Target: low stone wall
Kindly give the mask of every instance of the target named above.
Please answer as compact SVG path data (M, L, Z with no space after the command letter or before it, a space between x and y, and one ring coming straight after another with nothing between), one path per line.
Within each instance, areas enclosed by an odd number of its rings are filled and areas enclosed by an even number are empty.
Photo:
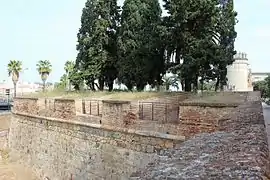
M190 136L192 136L199 133L203 133L208 132L208 133L213 132L217 130L219 120L225 116L231 113L239 104L219 103L207 103L191 102L187 103L183 102L184 103L180 103L179 116L180 122L180 126L184 127L184 134Z
M270 179L270 171L269 152L261 102L259 100L260 94L256 92L250 92L248 95L247 102L238 107L229 114L223 117L218 123L218 131L210 134L205 133L197 135L193 138L183 143L180 148L168 151L147 166L147 168L140 170L133 174L130 178L135 180L144 179L208 179Z
M106 125L144 131L153 131L173 135L181 135L189 138L199 133L212 132L216 131L217 127L217 123L220 118L229 113L238 105L236 104L196 103L198 102L184 103L170 103L164 100L164 102L138 102L107 100L103 101L93 100L85 100L83 105L82 101L67 99L43 99L45 98L37 99L19 98L15 100L14 111L36 115L63 119L85 123L90 123ZM80 113L78 109L83 107L85 108ZM33 111L31 111L31 107L35 107Z
M140 167L144 167L149 162L153 161L159 153L163 153L164 150L174 148L185 140L183 136L176 136L147 131L140 131L111 126L108 124L95 124L85 123L64 119L45 117L25 113L16 111L13 116L10 127L9 140L9 146L13 153L20 154L21 161L28 166L33 167L40 176L52 179L68 179L72 177L75 179L126 179L134 171Z

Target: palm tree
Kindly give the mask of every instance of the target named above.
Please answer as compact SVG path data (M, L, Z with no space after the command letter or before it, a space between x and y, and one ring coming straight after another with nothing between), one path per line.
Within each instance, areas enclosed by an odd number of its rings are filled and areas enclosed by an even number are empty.
M72 61L66 61L64 69L66 72L66 85L68 86L68 90L71 91L70 75L70 74L74 69L75 63Z
M166 76L162 78L163 82L164 87L165 85L165 90L168 91L170 87L171 86L177 89L178 91L179 89L178 79L177 76Z
M22 62L17 60L10 60L10 62L8 64L8 72L9 76L12 76L12 79L14 87L14 97L16 97L17 88L16 86L19 79L20 72L22 71Z
M41 60L35 65L37 66L37 70L41 76L41 78L43 82L43 93L45 90L46 81L48 77L52 70L52 66L49 60Z

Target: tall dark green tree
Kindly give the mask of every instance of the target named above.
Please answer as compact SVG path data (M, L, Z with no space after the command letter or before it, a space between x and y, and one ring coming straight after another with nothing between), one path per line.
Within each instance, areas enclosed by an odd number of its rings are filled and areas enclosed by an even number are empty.
M165 8L168 12L169 16L167 17L168 25L171 37L168 47L168 52L174 55L173 63L174 62L172 69L176 72L181 73L181 77L183 81L185 91L192 91L192 84L196 90L198 86L198 78L201 77L202 81L208 75L212 68L211 65L211 57L217 48L213 39L215 35L216 22L219 17L219 13L218 8L219 3L218 0L203 0L199 1L193 0L184 0L180 1L174 0L165 0Z
M220 87L221 91L225 85L227 84L227 66L232 64L234 61L234 56L236 52L234 48L234 43L237 36L237 34L235 30L235 26L237 22L237 13L234 9L234 5L233 0L220 0L220 17L217 24L217 32L219 36L219 41L218 41L220 49L220 59L216 61L215 65L216 69L217 82L216 83L216 90Z
M76 68L81 71L87 84L91 90L96 90L96 86L100 90L104 90L104 82L108 85L110 90L112 90L113 82L117 75L116 63L117 59L116 46L116 35L117 27L119 23L119 8L117 5L117 0L87 0L85 7L82 14L81 21L81 27L78 34L78 46L77 44L78 55L76 61ZM100 83L94 83L96 79Z
M118 40L119 50L118 52L119 58L118 66L119 70L119 80L126 85L129 90L132 90L135 85L138 91L143 90L147 83L154 83L156 80L161 81L160 73L163 71L163 54L161 46L159 46L160 38L159 33L162 28L160 28L161 18L161 9L158 0L125 0L121 17L121 26L119 32L119 36Z

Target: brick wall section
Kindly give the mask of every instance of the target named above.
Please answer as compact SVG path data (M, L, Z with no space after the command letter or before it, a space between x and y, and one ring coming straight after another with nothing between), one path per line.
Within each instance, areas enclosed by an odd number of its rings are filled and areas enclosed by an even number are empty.
M107 100L103 100L102 103L103 103L102 118L102 124L110 125L113 126L117 126L121 127L125 126L128 122L124 122L126 121L126 115L130 112L130 108L131 102L129 101L117 101Z
M53 117L57 118L66 119L72 120L75 116L76 114L75 104L75 100L71 99L55 99L54 104L54 113Z
M22 112L33 114L38 114L39 108L37 105L38 98L15 98L14 101L13 110L17 111Z
M182 127L183 135L191 137L192 136L199 133L209 132L213 132L217 130L218 125L218 121L223 117L231 113L239 104L232 104L210 103L201 103L194 102L190 103L180 103L179 116L180 122L179 126L181 126Z
M262 179L266 180L270 179L270 172L269 151L267 141L267 137L262 112L262 106L260 101L256 101L255 99L260 99L260 94L256 92L250 92L248 95L248 102L239 106L229 114L218 122L219 126L219 131L208 134L209 133L200 134L185 142L177 149L167 151L158 159L150 163L147 168L139 170L132 175L130 179L135 180L155 179L159 180L166 179L194 179L194 177L199 177L196 179Z
M88 109L88 113L84 114L78 112L78 108L82 108L81 100L61 99L46 99L42 98L37 100L27 99L20 99L15 102L14 110L27 113L32 114L32 111L29 112L29 104L32 104L31 108L36 107L37 114L41 116L52 117L71 120L74 121L102 124L118 127L123 127L136 130L151 131L175 135L182 135L187 137L191 137L198 133L209 132L214 132L217 127L217 121L223 116L231 112L235 105L221 104L210 104L212 103L204 104L200 103L200 104L194 102L190 103L175 104L173 103L170 104L164 100L164 102L151 102L150 109L144 108L143 111L140 107L140 103L127 101L118 101L108 100L100 102L98 106L97 101L93 100L91 110L93 115L89 114L90 104L84 106ZM99 107L99 111L102 112L101 116L94 115L97 113L97 107ZM144 106L150 103L144 102L143 106ZM142 111L146 112L146 116L142 114ZM90 103L90 99L84 102ZM38 103L35 107L33 103ZM142 120L141 116L145 116ZM151 118L153 114L154 119ZM153 108L151 107L153 103Z
M41 99L33 98L16 98L14 102L14 104L13 111L18 112L35 115L39 115L48 117L52 117L66 119L72 119L76 116L75 101L76 100L70 99L55 99L39 98Z

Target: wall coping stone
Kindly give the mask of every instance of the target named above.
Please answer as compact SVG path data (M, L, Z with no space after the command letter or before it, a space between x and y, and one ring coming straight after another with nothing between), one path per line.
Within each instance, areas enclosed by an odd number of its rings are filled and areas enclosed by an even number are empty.
M234 107L234 108L239 106L242 103L223 103L207 102L180 102L179 105L182 106L193 106L208 107L220 108L229 107Z
M75 102L75 99L63 98L54 98L55 101L66 101Z
M116 100L115 100L102 100L102 102L112 104L128 104L132 102L130 101Z
M30 117L30 118L45 119L43 120L53 121L71 124L83 126L86 126L94 128L102 129L110 131L114 131L131 134L134 134L142 136L146 136L151 137L164 139L181 141L185 141L186 139L186 137L184 136L167 134L151 131L143 131L132 129L119 127L115 127L113 126L100 124L90 123L75 121L71 121L58 118L47 117L29 114L30 113L25 113L12 111L12 112L14 115Z
M16 100L17 99L30 100L38 100L40 98L32 97L15 97L12 99Z

